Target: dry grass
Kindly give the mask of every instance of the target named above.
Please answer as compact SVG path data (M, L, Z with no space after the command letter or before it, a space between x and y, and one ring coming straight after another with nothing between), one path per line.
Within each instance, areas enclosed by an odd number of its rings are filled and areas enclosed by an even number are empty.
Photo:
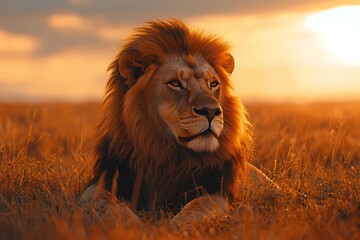
M257 159L254 164L259 167L280 185L285 191L290 188L306 194L308 198L293 198L288 195L280 196L260 189L252 193L244 192L227 220L198 225L185 232L169 230L168 218L152 224L150 219L141 227L129 227L121 216L121 209L114 206L110 210L79 206L76 199L83 190L85 181L89 178L92 164L95 133L94 127L98 117L100 107L97 103L76 105L64 104L46 104L36 105L4 104L0 105L0 239L85 239L89 238L100 239L175 239L192 238L205 239L209 238L236 239L360 239L360 103L296 105L248 105L257 141Z

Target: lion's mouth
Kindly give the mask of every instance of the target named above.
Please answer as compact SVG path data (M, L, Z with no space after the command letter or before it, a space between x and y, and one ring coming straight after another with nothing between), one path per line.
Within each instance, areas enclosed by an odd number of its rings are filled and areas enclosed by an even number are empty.
M214 135L215 136L213 132L209 129L206 130L196 135L188 137L178 137L178 139L182 142L188 143L189 142L195 139L196 138L202 136L200 137L205 137L210 135Z

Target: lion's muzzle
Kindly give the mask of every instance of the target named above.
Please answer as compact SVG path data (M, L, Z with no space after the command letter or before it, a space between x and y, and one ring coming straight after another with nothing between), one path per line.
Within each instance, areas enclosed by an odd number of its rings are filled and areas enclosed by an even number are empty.
M218 148L219 144L218 138L223 128L223 118L222 109L217 99L213 96L209 94L201 94L195 98L193 102L190 103L191 107L191 113L188 114L193 117L186 117L188 125L187 127L184 121L182 125L188 130L186 135L179 134L178 138L182 144L183 144L187 147L196 151L213 151ZM191 130L189 132L189 125Z
M208 119L209 123L213 120L215 116L217 116L221 114L221 109L219 108L211 109L206 107L199 109L198 109L194 107L193 110L196 114L202 115L204 116Z

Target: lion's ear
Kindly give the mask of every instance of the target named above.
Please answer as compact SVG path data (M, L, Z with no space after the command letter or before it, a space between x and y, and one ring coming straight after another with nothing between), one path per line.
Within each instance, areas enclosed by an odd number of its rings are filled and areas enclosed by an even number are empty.
M140 77L144 74L146 69L149 64L150 63L146 60L148 59L143 58L139 52L135 50L130 50L121 54L118 60L118 67L121 77L125 79L127 85L130 87L134 85L139 77Z
M235 61L232 55L231 54L227 54L226 57L225 64L224 62L223 66L227 73L231 74L233 71L235 67Z

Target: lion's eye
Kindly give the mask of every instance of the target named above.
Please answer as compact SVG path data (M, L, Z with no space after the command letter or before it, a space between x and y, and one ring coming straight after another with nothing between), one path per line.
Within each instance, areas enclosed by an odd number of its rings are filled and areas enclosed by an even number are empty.
M211 82L210 85L211 88L217 88L219 85L220 84L218 80L215 80Z
M167 83L169 87L170 87L177 90L181 90L183 87L180 81L178 80L173 80Z

